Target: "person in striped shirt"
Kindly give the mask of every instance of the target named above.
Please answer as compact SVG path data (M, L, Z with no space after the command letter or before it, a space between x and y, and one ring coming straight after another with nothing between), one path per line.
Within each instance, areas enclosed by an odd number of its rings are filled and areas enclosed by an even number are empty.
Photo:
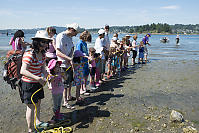
M31 97L35 91L36 92L39 89L42 88L40 91L39 91L34 95L33 100L36 105L37 109L36 125L39 127L44 127L48 126L48 123L42 122L40 120L40 107L41 101L44 97L44 93L43 89L42 87L45 85L45 76L47 76L47 73L45 69L45 59L46 59L45 55L45 51L50 41L51 43L52 39L48 37L48 35L46 31L42 30L38 31L37 31L36 35L32 39L32 49L26 51L23 56L22 61L21 71L20 72L22 76L22 103L25 103L27 107L26 112L26 118L28 126L28 131L29 133L33 132L34 124L34 118L35 108L31 100Z

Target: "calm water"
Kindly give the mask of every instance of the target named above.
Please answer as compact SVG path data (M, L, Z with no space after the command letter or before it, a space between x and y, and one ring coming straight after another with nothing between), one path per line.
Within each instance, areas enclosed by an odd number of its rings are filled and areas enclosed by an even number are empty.
M165 35L152 35L152 37L150 37L150 43L152 46L148 48L149 50L149 58L153 60L166 59L170 59L174 60L178 59L183 60L198 60L199 58L199 35L180 35L180 45L176 47L175 40L176 35L168 35L166 36L170 39L169 43L162 43L160 42L160 38L165 37ZM12 48L11 47L9 44L8 45L10 38L13 36L0 35L0 51L1 56L3 56L2 53L5 53L1 51L6 51ZM25 37L25 41L30 42L31 42L31 37L35 36L33 35L35 34L26 34ZM93 37L92 41L93 42L88 44L88 47L94 46L95 39L97 38L97 34L93 34L92 37ZM79 39L79 34L78 36L73 38L74 44L76 44ZM138 37L138 43L142 39L144 35L143 34L139 34ZM126 34L120 34L119 36L120 40ZM110 33L109 38L112 38L112 34L111 35Z

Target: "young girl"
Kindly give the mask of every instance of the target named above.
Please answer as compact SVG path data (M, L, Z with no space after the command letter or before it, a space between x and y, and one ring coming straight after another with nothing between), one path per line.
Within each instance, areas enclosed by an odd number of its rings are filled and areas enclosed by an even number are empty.
M96 90L95 78L96 68L96 64L94 55L96 50L92 47L90 48L89 49L89 60L90 74L90 78L91 76L90 80L91 90L94 90L92 91Z
M112 72L112 65L114 54L114 50L116 49L111 47L109 51L108 59L108 63L107 66L108 64L107 78L110 79L110 77L111 77L113 73Z
M51 59L48 64L49 73L48 80L48 84L50 91L51 89L53 104L53 111L55 115L55 119L54 120L56 121L63 120L63 118L60 113L60 109L63 95L64 87L62 80L63 76L61 74L61 70L60 65L63 63L60 61L58 61L54 59Z
M84 83L83 74L83 64L81 63L81 59L84 55L83 54L80 50L76 50L74 53L73 57L73 61L74 65L73 63L74 73L74 83L76 87L76 104L79 105L83 103L83 99L84 98L80 97L80 91L81 85L85 84Z
M144 53L144 46L143 41L141 41L139 47L139 53L138 64L140 64L140 60L142 64L143 63Z
M96 71L95 75L96 87L99 87L100 85L99 81L100 79L100 75L101 77L100 72L100 54L99 53L95 53L94 55L96 66Z

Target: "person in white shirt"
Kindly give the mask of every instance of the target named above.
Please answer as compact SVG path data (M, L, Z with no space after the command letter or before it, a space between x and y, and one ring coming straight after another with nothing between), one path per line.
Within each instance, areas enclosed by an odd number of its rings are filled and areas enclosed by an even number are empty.
M100 65L100 74L101 72L100 82L102 82L103 77L105 73L105 62L106 64L105 59L105 53L104 52L106 48L104 42L104 37L105 33L104 29L100 29L98 32L98 37L95 42L95 47L94 48L96 49L96 53L100 53L101 60Z
M67 26L67 30L62 32L57 35L56 40L56 53L58 60L58 61L62 61L61 67L63 72L65 73L67 78L69 78L65 81L64 82L65 88L63 93L64 101L63 107L65 107L69 109L73 109L75 107L71 107L68 103L69 100L74 100L74 97L71 96L71 84L73 80L72 60L72 58L74 50L74 45L72 41L72 37L77 35L78 33L79 25L75 23L71 24L68 24Z
M135 60L137 56L137 47L139 47L139 45L137 45L137 37L138 39L137 35L134 35L133 37L132 46L132 50L133 54L132 59L132 65L135 65Z

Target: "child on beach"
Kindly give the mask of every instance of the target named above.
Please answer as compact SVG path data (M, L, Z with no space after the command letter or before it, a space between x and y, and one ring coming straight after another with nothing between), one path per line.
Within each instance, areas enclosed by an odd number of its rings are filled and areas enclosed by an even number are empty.
M64 86L62 80L63 76L61 74L61 70L60 66L62 62L60 61L54 60L56 59L51 59L48 64L49 74L48 78L48 82L49 90L51 90L53 103L53 110L55 118L54 121L64 120L63 119L63 118L61 114L60 113L60 109L63 96Z
M144 53L144 45L143 41L141 41L139 47L139 53L138 64L143 63Z
M95 53L94 56L96 65L96 69L95 78L96 87L99 87L100 85L99 81L100 79L100 54L99 53Z
M95 56L94 58L95 52L96 50L92 47L90 48L89 49L89 61L90 75L90 82L91 90L94 90L92 91L96 90L95 75L96 71L96 67Z
M83 74L83 64L81 63L81 59L84 55L83 54L80 50L76 50L74 53L73 57L73 61L74 65L73 63L74 73L74 83L76 87L76 104L79 105L83 103L84 102L82 97L79 97L81 96L79 95L84 93L80 92L81 85L85 84L84 83Z
M112 75L113 75L112 70L113 70L112 67L112 63L113 61L115 48L111 47L109 50L108 61L107 65L108 65L107 77L109 80Z

